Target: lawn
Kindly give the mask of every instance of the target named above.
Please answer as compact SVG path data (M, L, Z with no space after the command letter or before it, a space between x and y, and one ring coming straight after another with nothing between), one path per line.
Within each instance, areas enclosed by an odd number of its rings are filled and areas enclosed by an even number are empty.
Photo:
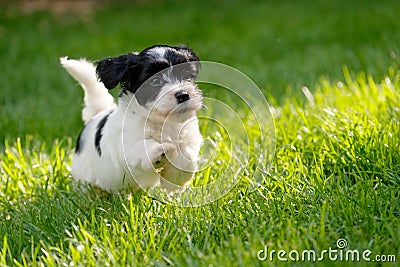
M270 266L283 264L284 257L292 263L314 265L313 259L295 262L296 253L316 251L318 257L325 256L319 264L339 266L357 264L361 266L369 264L361 255L365 250L371 260L400 260L400 29L398 22L399 1L218 1L138 1L132 4L120 2L65 12L43 10L26 12L14 3L0 3L0 99L1 103L0 138L0 266L170 266ZM82 93L76 84L58 64L58 57L67 55L73 58L86 57L93 60L141 49L156 43L189 44L203 60L220 62L233 67L248 75L262 91L271 105L275 129L275 154L266 155L265 167L262 173L264 180L258 188L249 190L247 178L255 171L251 166L240 173L238 184L223 197L207 205L188 208L165 204L144 193L130 195L95 195L92 190L83 193L71 180L70 167L76 138L82 126L81 117ZM197 174L196 181L224 173L223 164L214 164L208 170ZM360 251L360 262L344 261L347 252ZM329 258L331 249L342 255L342 260ZM224 149L224 134L221 138L217 144ZM226 160L225 153L214 161L219 162ZM258 161L255 154L251 154L250 162ZM248 130L255 132L249 120ZM386 261L383 266L397 265ZM213 93L204 87L205 95Z

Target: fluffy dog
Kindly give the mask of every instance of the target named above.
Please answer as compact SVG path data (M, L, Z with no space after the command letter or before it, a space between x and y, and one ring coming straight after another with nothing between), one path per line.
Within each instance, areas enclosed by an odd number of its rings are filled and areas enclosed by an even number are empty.
M88 182L106 191L115 192L125 188L138 189L139 187L145 190L159 184L168 191L180 191L192 179L197 167L197 160L202 141L196 113L202 106L202 94L195 82L200 66L199 57L187 46L175 46L157 45L148 48L139 53L131 53L98 61L96 66L84 59L70 60L66 57L59 59L62 65L74 79L78 81L84 90L84 106L82 114L85 125L78 138L72 165L72 175L75 179ZM120 85L120 92L117 106L108 91Z

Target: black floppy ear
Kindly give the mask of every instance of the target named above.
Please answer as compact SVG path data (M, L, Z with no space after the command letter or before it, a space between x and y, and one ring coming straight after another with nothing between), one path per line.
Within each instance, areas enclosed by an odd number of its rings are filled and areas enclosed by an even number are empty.
M105 86L108 90L115 88L118 84L126 81L126 76L128 69L136 65L138 61L138 55L132 53L129 54L123 55L117 57L104 59L97 62L97 66L96 71L98 75L99 79Z

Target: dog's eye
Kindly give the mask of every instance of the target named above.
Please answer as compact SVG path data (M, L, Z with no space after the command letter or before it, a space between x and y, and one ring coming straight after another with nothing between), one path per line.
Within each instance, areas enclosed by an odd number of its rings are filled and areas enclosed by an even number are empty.
M150 85L153 86L160 86L162 83L162 81L160 77L155 77L150 80Z
M182 73L182 80L187 81L193 81L195 77L194 77L193 73L187 70L183 70Z

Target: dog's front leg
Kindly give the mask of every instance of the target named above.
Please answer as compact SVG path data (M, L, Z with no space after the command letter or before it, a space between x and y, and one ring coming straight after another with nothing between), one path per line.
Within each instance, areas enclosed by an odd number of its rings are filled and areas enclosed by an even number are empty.
M159 182L160 178L159 170L163 167L168 165L169 161L175 158L177 154L175 145L168 143L161 144L154 140L150 139L141 140L132 145L129 150L125 154L125 162L126 162L130 173L136 184L142 189L146 190L155 186Z
M145 139L139 141L132 146L128 153L127 158L127 163L131 169L139 169L143 171L148 171L153 172L158 169L164 166L171 160L175 158L177 154L176 147L171 143L160 143L152 139Z
M193 177L197 169L196 159L192 157L193 153L183 153L180 150L177 157L171 161L171 164L166 165L161 172L161 176L165 178L160 181L163 188L170 192L177 191L183 191L184 187Z

